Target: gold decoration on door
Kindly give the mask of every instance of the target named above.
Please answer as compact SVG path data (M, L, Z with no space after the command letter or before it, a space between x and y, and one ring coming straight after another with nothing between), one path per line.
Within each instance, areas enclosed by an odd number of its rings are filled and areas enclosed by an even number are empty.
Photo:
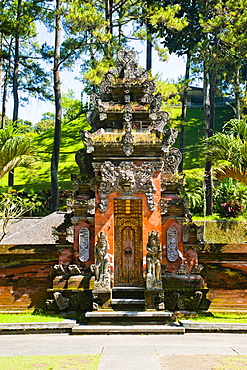
M114 199L114 235L115 233L114 242L114 286L143 286L143 275L142 271L143 261L142 230L142 199Z

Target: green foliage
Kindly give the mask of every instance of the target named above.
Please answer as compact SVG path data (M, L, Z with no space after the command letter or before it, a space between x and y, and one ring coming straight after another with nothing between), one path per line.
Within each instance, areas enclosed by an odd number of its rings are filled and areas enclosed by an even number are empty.
M3 323L22 323L43 322L60 322L64 321L64 318L62 318L56 315L47 315L41 312L39 314L33 313L31 313L27 312L29 313L17 314L11 314L5 313L0 314L0 322Z
M197 177L186 176L184 181L182 197L184 199L189 201L189 206L190 210L194 213L199 213L203 214L204 208L204 193L203 178Z
M247 315L245 314L237 313L233 314L229 313L214 313L213 316L199 315L195 317L189 317L190 320L198 322L218 323L224 322L227 323L247 323Z
M4 129L0 129L0 179L4 176L10 171L14 168L19 167L23 167L31 169L35 166L38 158L35 152L34 146L32 141L24 135L19 135L18 130L11 125L9 125Z
M19 218L25 214L32 209L35 205L33 201L32 201L28 198L22 198L19 196L14 192L11 191L7 193L1 193L0 198L0 211L1 229L0 242L2 239L6 234L6 229L8 224L11 219L15 219Z
M247 203L247 187L243 184L237 181L229 178L223 180L215 186L214 195L214 208L215 212L220 213L224 217L228 217L226 212L229 207L236 205L240 205L242 208L239 209L239 212L235 213L235 217L239 215L240 211L245 211ZM231 206L232 201L234 203Z
M246 120L244 119L240 120L232 119L225 125L223 131L216 134L207 141L208 145L208 156L219 166L216 175L218 179L227 178L229 177L237 180L247 185L247 177L246 173L247 169L247 137Z

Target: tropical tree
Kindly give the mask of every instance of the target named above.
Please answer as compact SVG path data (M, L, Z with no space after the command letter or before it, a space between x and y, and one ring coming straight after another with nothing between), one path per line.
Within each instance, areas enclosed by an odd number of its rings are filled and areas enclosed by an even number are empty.
M241 182L247 186L247 124L246 119L237 120L236 118L228 122L224 127L223 132L216 133L216 134L207 140L208 145L207 152L208 157L214 161L218 166L215 170L216 179L232 178Z
M13 193L2 193L0 196L0 241L3 239L7 232L6 231L8 224L10 220L17 219L21 217L26 213L35 207L35 203L31 201L28 199L23 199L15 194Z
M19 135L18 130L12 126L14 125L9 125L4 129L0 129L0 179L7 174L12 171L15 167L19 167L32 168L37 161L37 157L33 146L31 140L24 135Z

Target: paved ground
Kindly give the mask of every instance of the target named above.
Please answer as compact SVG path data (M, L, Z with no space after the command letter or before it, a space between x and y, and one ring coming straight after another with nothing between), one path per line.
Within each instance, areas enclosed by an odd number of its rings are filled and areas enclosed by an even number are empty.
M0 335L0 356L34 355L87 354L98 354L102 353L99 370L133 370L143 369L148 370L164 369L175 370L196 369L205 370L212 369L221 361L222 356L234 359L236 355L243 355L247 356L247 334L195 333L188 333L184 335L78 335L58 334ZM247 365L242 364L238 369L247 369Z

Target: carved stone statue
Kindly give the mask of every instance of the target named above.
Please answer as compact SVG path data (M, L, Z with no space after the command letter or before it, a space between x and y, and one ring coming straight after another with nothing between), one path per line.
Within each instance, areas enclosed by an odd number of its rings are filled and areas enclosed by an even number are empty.
M158 231L157 233L153 230L152 232L147 235L149 235L148 240L147 246L146 248L148 252L146 257L147 273L147 289L161 289L162 287L161 276L161 265L160 261L162 256L161 248L158 236Z
M56 303L59 310L64 310L68 308L70 304L69 299L62 296L63 295L59 292L54 292L54 298Z
M109 257L108 253L109 247L107 239L107 233L105 236L102 230L100 234L98 234L98 239L95 246L95 257L96 261L95 268L95 272L96 280L98 281L103 278L105 274L109 271Z

